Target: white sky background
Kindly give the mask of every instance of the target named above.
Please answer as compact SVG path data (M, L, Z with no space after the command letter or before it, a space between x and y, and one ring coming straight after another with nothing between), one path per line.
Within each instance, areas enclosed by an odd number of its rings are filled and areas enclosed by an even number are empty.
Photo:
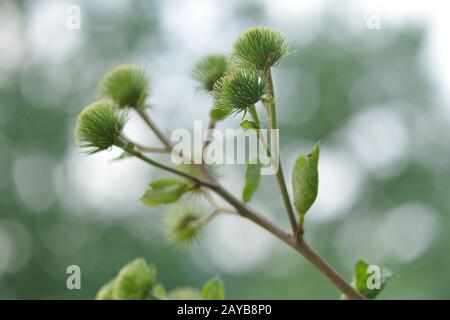
M161 121L174 112L179 100L171 94L175 85L179 95L184 97L183 101L190 106L188 115L177 109L177 116L170 124L186 125L185 118L206 120L204 109L208 102L193 91L193 84L189 77L191 63L207 52L229 50L233 40L241 31L241 26L234 24L232 10L227 10L241 2L211 1L207 0L181 1L164 1L161 10L163 32L170 39L169 46L173 48L165 55L148 62L153 74L160 76L154 83L152 102L156 104L162 114ZM270 24L289 33L294 32L306 19L310 23L315 14L319 15L326 6L344 11L350 18L348 23L361 32L388 32L391 25L403 25L409 22L422 22L428 27L428 36L423 58L441 94L443 110L450 120L450 43L448 39L450 28L450 4L445 1L392 1L387 0L369 1L329 1L265 0ZM53 186L44 189L36 187L36 172L51 174L53 160L35 151L17 154L15 169L15 187L25 207L40 214L53 204L57 195L61 201L67 201L65 195L51 193L52 188L61 192L77 190L87 206L105 210L119 206L124 207L139 197L150 177L141 175L143 168L134 161L124 162L108 166L108 161L114 155L100 155L87 159L73 150L68 154L66 163L55 165ZM7 81L7 74L25 63L25 70L32 67L33 62L47 59L46 63L56 66L65 64L80 40L75 32L67 37L67 31L56 27L65 17L63 13L70 1L43 0L32 3L34 9L25 19L26 36L23 40L20 35L21 25L13 2L3 0L0 6L0 86ZM317 204L318 220L327 220L346 213L347 206L355 199L364 181L360 168L352 162L349 155L325 146L321 170L328 173L329 180L320 181L322 192ZM220 246L228 253L226 260L223 256L211 257L226 271L244 271L265 260L259 248L266 247L271 238L260 232L247 232L233 233L234 237L218 237L212 244L211 254ZM383 154L392 158L375 158L365 149L360 149L358 139L349 137L349 144L359 155L368 170L380 168L401 158L393 150L405 149L408 144L400 121L381 107L367 111L379 116L372 126L374 132L379 132L380 127L392 129L399 134L392 136L391 148L382 143ZM381 29L368 31L366 27L366 19L374 13L380 16ZM213 226L212 230L220 231L219 235L227 234L226 227L231 232L237 228L233 221L224 220L222 224ZM33 99L49 99L37 96L35 89L29 87L24 76L22 87L23 93ZM367 115L358 115L352 120L348 132L355 133ZM417 203L417 214L411 217L412 223L421 224L422 212L431 211ZM298 32L298 36L307 39L315 34L312 25ZM394 209L393 217L386 222L393 229L403 211ZM127 0L118 1L108 10L119 11L129 4ZM83 213L86 209L78 203L65 203L74 212ZM13 256L11 247L0 247L0 256ZM146 129L138 124L134 124L134 134L139 137ZM241 181L232 177L226 182L230 186L241 185ZM44 86L61 79L55 79L50 72ZM341 180L344 175L348 179L346 188L335 182ZM108 6L111 1L96 1L94 5ZM241 244L248 243L247 234L251 234L252 247ZM353 241L342 233L340 241ZM59 104L57 100L47 101L49 106ZM0 116L0 141L4 140L1 133L2 120ZM435 224L434 220L428 223L430 231ZM82 176L81 172L89 172L88 178ZM30 165L40 166L34 170L30 169ZM403 260L413 259L412 253ZM230 28L222 29L229 21ZM176 48L183 47L182 54ZM2 237L7 237L7 233L0 233ZM255 228L246 224L244 228ZM65 87L70 90L70 82ZM29 174L22 167L28 168ZM343 261L349 257L343 256Z

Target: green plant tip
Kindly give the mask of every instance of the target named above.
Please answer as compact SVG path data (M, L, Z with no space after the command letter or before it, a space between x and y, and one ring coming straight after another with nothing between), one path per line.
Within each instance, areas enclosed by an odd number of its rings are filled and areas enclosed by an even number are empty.
M287 39L282 33L272 28L264 27L251 27L244 32L236 41L232 52L233 60L239 64L249 65L261 70L265 70L273 66L276 66L280 59L287 54L289 46Z
M226 55L220 54L209 54L201 59L194 67L192 75L194 79L198 81L201 89L207 92L212 92L214 85L225 73L227 69L228 65L228 60Z
M132 107L133 108L142 109L146 107L145 102L148 96L149 79L145 71L141 66L132 64L125 64L123 65L119 65L110 72L106 74L100 82L97 89L99 96L112 99L112 100L116 101L120 108Z
M120 135L127 121L127 115L119 110L117 104L111 100L99 100L84 108L78 118L75 130L75 136L79 147L88 149L88 154L92 154L109 148L114 145L118 144Z
M235 113L246 110L249 106L253 105L261 100L265 93L266 84L259 71L258 70L239 67L236 67L226 73L226 75L219 80L214 87L214 93L216 100L216 108L230 111L230 113Z

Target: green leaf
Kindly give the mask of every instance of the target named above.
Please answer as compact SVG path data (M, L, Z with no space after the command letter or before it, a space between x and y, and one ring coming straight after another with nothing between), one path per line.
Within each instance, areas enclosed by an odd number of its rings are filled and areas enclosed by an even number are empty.
M152 296L156 299L162 300L167 298L167 293L165 288L162 284L158 283L159 284L155 284L152 289Z
M217 121L220 121L224 119L230 114L232 110L230 109L226 109L214 107L210 111L210 117L213 119Z
M200 298L203 300L224 300L225 298L225 292L223 282L217 277L215 277L206 282L202 289L200 294Z
M119 273L114 282L113 297L116 300L137 300L145 298L149 289L156 281L156 268L152 265L148 265L144 258L137 258L122 268Z
M259 128L255 122L249 120L245 120L240 123L240 126L245 129L259 129Z
M113 296L114 284L115 279L111 279L111 280L101 287L96 296L96 300L113 300Z
M313 148L309 155L299 157L296 162L293 171L292 180L294 199L294 203L301 220L302 219L314 202L317 196L318 190L318 172L319 150L319 141Z
M252 164L250 163L246 164L245 183L243 191L242 196L243 201L246 202L250 201L254 193L257 189L259 184L261 171L261 165L259 161L256 162L258 163Z
M150 183L150 187L144 194L141 199L143 203L149 206L157 206L163 204L168 204L173 203L180 199L183 194L193 189L194 185L185 181L176 179L159 179L161 180L154 181Z
M384 288L388 280L394 276L393 272L388 269L383 267L379 267L381 271L370 270L368 264L362 260L358 260L355 265L353 283L358 292L362 294L368 299L374 299ZM368 288L368 284L370 286L375 286L375 288ZM377 279L378 275L380 277Z

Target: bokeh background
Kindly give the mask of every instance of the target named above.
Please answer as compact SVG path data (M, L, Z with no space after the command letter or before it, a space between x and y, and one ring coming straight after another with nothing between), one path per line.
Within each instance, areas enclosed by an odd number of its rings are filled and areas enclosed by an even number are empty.
M443 2L377 1L205 1L105 1L21 1L1 0L0 5L0 299L40 298L91 299L101 285L114 276L121 266L140 255L157 265L159 280L170 288L181 285L199 286L214 274L224 279L228 298L331 299L339 297L337 290L300 256L259 228L237 217L222 216L209 225L199 242L183 249L172 247L165 239L161 224L165 208L147 208L138 201L148 182L161 174L136 160L111 161L119 154L116 149L86 158L75 148L73 134L76 117L82 107L95 99L96 84L102 75L117 64L130 62L144 65L151 73L152 85L150 102L156 107L150 114L168 135L174 128L192 128L194 120L206 121L211 102L196 86L190 76L193 64L206 53L229 52L235 38L250 25L276 26L287 35L295 52L284 59L274 72L285 173L289 176L296 157L310 149L315 141L322 139L319 198L307 218L307 239L316 250L350 280L354 262L359 258L388 267L398 275L381 295L381 299L450 299L450 216L450 151L448 143L450 136L450 54L448 9ZM252 204L282 225L288 225L273 177L264 177ZM242 185L242 166L227 166L222 169L224 183L239 195ZM141 122L133 118L126 130L133 138L150 145L158 143ZM82 290L68 290L66 268L73 264L79 265L82 273ZM81 29L69 30L66 25L69 5L78 5L81 11ZM221 123L220 128L238 127L239 118Z

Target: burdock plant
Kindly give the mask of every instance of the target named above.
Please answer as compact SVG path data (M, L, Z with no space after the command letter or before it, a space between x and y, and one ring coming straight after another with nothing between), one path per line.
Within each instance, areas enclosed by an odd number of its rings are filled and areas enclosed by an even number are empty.
M309 154L300 156L295 163L292 174L293 200L289 195L281 163L275 174L291 229L285 230L249 205L254 192L258 187L261 170L260 164L247 164L242 199L233 194L222 185L213 167L202 164L189 164L181 166L173 166L154 160L152 153L172 153L173 143L161 132L148 113L149 83L148 73L140 66L131 64L118 66L104 76L98 87L98 95L101 99L88 106L81 112L76 126L75 135L79 146L90 154L109 149L114 146L122 149L127 156L133 156L171 175L166 178L151 182L141 198L142 203L151 206L170 205L180 202L166 214L165 229L169 239L175 244L182 244L199 238L200 232L212 219L223 213L233 214L249 220L258 225L292 248L305 258L342 293L344 299L372 299L380 292L391 275L388 269L381 269L377 285L370 286L368 266L364 261L357 261L353 283L349 283L315 252L305 241L305 217L317 197L319 181L318 167L320 151L319 142L314 146ZM271 154L268 146L276 147L270 150L278 150L278 140L271 138L268 142L260 133L262 126L258 113L264 113L268 129L278 130L276 98L272 78L272 70L290 51L286 38L276 29L262 27L253 27L244 32L236 41L230 56L215 54L208 55L196 64L193 73L194 79L198 81L200 89L210 95L212 101L209 128L214 128L217 123L239 113L244 118L240 126L255 132L261 146L269 157L279 157L279 153ZM224 292L222 282L215 278L208 282L202 290L190 288L179 288L168 291L160 284L156 283L156 270L142 259L138 259L128 265L99 291L97 299L224 299ZM148 147L127 138L123 133L128 117L128 113L133 111L139 114L162 143L162 147ZM198 204L192 204L199 196L204 197L211 207L210 213L205 214L206 209ZM189 161L190 155L179 153L178 155ZM188 197L194 193L198 197ZM209 145L207 140L202 147Z

